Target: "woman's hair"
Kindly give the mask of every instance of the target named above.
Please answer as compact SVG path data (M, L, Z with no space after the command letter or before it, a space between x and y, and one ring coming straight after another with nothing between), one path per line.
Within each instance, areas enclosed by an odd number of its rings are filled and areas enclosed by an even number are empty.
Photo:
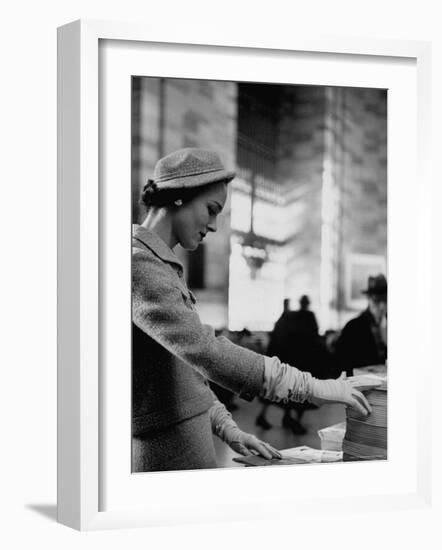
M140 202L147 209L154 207L158 208L172 206L176 200L181 200L183 204L189 202L198 195L209 188L222 182L227 183L227 180L223 180L205 185L198 186L194 187L174 189L159 189L154 181L149 179L144 187L141 195Z

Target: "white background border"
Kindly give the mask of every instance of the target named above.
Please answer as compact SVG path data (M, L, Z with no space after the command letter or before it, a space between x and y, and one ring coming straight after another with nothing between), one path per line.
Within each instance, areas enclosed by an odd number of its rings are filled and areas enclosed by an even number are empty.
M442 97L442 44L438 3L431 1L398 3L374 0L362 10L349 0L317 1L296 5L274 0L272 11L262 10L251 15L252 1L225 1L222 9L216 8L216 19L203 1L149 3L142 6L135 0L112 4L103 0L90 0L86 3L68 1L55 5L48 0L37 3L28 1L7 5L4 12L6 24L1 36L4 74L8 76L8 85L1 88L3 150L7 152L0 166L2 178L2 210L1 223L3 268L1 272L3 334L7 334L0 348L4 390L0 404L3 418L2 439L8 451L2 454L2 516L5 520L0 537L9 547L94 548L100 543L112 548L133 545L170 548L179 547L206 548L209 540L213 548L252 546L262 548L297 545L312 548L371 548L374 537L359 535L368 520L376 524L376 537L383 540L385 547L435 548L440 541L441 493L441 469L434 470L435 501L432 510L395 512L365 515L349 511L348 517L319 514L283 522L225 524L222 529L207 525L188 527L79 534L53 522L55 499L55 457L56 273L55 191L56 173L56 49L55 28L80 16L142 21L148 28L175 33L185 24L188 34L209 38L254 35L272 41L280 35L291 36L300 28L317 36L329 32L360 36L433 41L433 76L430 85L433 97ZM426 388L436 404L441 383L440 360L436 352L442 286L436 283L432 290L434 314L427 303L424 314L432 319L427 360L434 362L433 383ZM433 215L428 221L432 237L422 247L432 252L434 281L442 280L438 235L442 234L442 218L439 213L442 196L441 186L428 189ZM441 456L440 422L441 411L438 405L433 411L434 457ZM431 124L436 138L442 121L441 104L434 102ZM426 143L425 156L440 157L435 145ZM336 526L345 524L345 536L336 535ZM32 280L32 292L23 292Z

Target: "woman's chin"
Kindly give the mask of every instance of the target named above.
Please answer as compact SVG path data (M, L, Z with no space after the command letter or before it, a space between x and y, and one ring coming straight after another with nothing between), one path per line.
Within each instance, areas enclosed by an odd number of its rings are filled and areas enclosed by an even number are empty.
M193 240L189 242L184 244L183 242L182 246L185 250L192 251L196 250L198 247L200 243L199 241L195 241Z

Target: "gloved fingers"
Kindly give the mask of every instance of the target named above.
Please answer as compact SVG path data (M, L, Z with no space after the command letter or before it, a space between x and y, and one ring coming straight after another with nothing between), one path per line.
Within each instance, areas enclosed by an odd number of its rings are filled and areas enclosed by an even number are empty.
M272 453L266 444L255 437L254 436L250 436L245 443L249 449L255 451L260 455L269 460L273 458Z
M272 459L272 455L270 451L266 448L267 447L261 443L258 439L251 444L249 444L249 448L253 449L254 450L260 455L269 460Z
M360 413L361 415L366 416L370 413L368 411L366 408L361 402L355 395L351 395L347 401L347 404Z
M366 410L368 415L369 414L373 411L372 410L371 406L366 398L359 390L353 389L352 395L361 403Z
M244 456L249 456L252 454L248 448L242 443L238 441L236 441L231 443L231 448L236 452Z
M360 404L358 400L352 397L348 400L347 405L351 407L358 412L363 416L367 416L367 412L365 408Z
M281 459L282 457L281 453L275 448L268 443L261 440L260 439L260 443L261 443L268 449L272 456L272 458L276 458Z

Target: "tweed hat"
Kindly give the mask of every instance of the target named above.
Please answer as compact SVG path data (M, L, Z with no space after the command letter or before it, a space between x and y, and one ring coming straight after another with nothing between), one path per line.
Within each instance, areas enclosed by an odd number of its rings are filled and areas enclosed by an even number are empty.
M159 190L166 189L170 189L189 188L201 186L225 180L229 183L236 175L234 171L230 171L225 169L218 154L210 150L198 148L183 148L169 154L158 161L154 170L153 179Z
M375 276L369 276L368 281L367 289L362 291L362 293L367 295L382 296L387 296L387 280L383 274L379 274Z

